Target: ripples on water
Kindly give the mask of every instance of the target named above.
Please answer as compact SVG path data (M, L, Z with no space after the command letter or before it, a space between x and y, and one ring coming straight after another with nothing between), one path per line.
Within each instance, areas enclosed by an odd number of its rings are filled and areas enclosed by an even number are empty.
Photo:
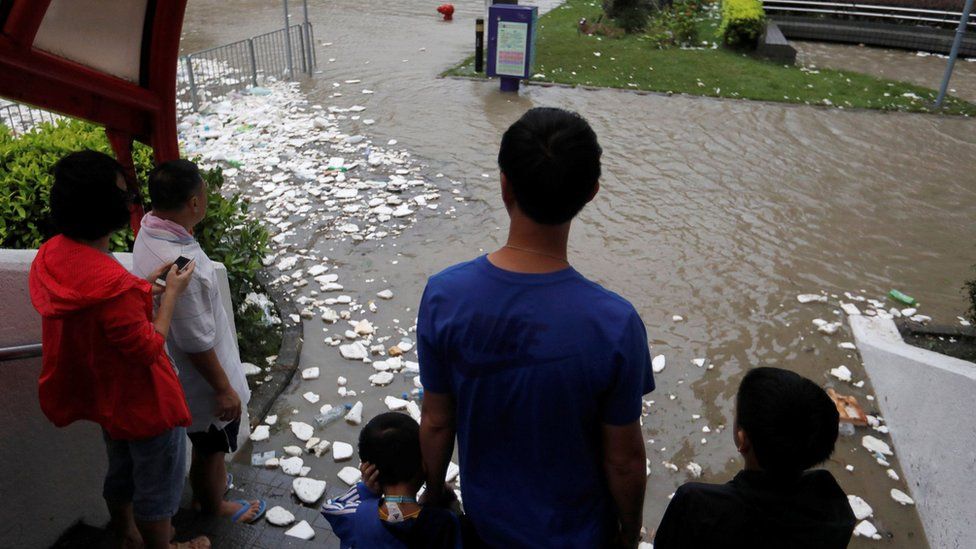
M685 478L664 471L661 460L702 463L708 480L726 480L738 466L727 432L700 443L702 426L729 424L735 388L744 368L759 365L783 365L825 384L827 369L845 363L863 376L858 360L835 348L850 335L822 336L813 331L812 317L833 318L832 307L796 304L796 293L863 291L877 298L896 286L920 299L924 313L949 323L966 308L959 288L976 259L973 236L976 231L976 126L969 120L928 116L846 111L741 101L530 87L517 96L500 95L494 85L433 77L469 53L481 2L458 2L454 23L438 22L432 3L339 0L312 7L318 41L334 43L318 50L322 73L305 86L313 103L366 106L376 125L362 130L381 142L391 137L429 163L432 171L463 181L468 202L459 206L458 220L439 218L420 224L393 249L348 249L341 260L362 277L379 276L395 285L404 304L416 303L427 275L502 243L506 221L499 199L495 156L502 131L528 108L547 104L577 110L591 121L605 150L603 188L575 227L570 246L578 269L633 301L645 318L654 353L666 353L669 363L652 398L657 402L647 426L652 473L646 513L647 527L654 528L672 490ZM921 531L914 510L891 504L884 471L849 439L842 439L830 468L848 491L864 496L875 507L879 529L895 532L894 545L919 547ZM227 3L204 1L190 3L184 49L193 50L271 30L279 8L255 0ZM332 98L332 82L362 78L361 86L341 85L342 98ZM693 357L707 357L716 367L708 373L689 364ZM307 336L306 354L335 352ZM359 86L377 91L373 96L360 95ZM842 469L847 462L857 467L855 476ZM871 59L871 49L858 49L859 57ZM687 320L674 324L670 315L681 314ZM403 262L394 269L387 264L395 257Z

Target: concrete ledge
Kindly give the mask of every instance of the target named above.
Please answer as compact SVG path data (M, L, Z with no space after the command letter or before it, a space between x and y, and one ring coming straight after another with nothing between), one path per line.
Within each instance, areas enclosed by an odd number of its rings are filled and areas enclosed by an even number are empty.
M756 51L756 55L784 64L794 65L795 63L797 52L795 48L789 44L783 33L773 21L768 21L763 35L759 41Z
M867 373L875 389L878 404L890 429L896 452L912 496L916 502L931 547L959 548L976 547L976 522L972 521L972 495L976 490L976 424L972 416L972 403L976 390L976 364L912 346L903 342L894 321L864 316L851 316L849 320Z
M273 276L268 270L262 270L257 275L271 301L275 304L282 322L282 340L277 357L268 374L272 378L253 388L249 406L250 422L253 427L259 424L268 413L278 397L289 384L298 368L303 342L303 323L299 316L299 322L292 321L291 315L298 315L299 311L291 299L279 287L272 284Z

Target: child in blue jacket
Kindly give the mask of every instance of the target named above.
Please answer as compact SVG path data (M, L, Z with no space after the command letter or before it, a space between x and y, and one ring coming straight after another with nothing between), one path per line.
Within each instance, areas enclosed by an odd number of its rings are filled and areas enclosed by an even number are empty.
M359 456L364 465L367 481L378 488L378 494L361 481L342 496L325 502L321 511L341 541L341 548L397 549L408 548L458 549L462 547L460 522L457 517L447 509L419 505L416 496L425 479L422 463L419 439L419 425L410 417L402 413L388 412L375 417L362 429L359 439Z

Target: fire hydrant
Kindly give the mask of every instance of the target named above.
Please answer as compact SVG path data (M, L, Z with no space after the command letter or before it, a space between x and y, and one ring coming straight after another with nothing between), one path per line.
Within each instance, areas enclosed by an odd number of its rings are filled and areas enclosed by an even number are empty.
M453 19L454 8L453 4L444 4L438 7L437 10L438 13L442 14L445 21L452 21Z

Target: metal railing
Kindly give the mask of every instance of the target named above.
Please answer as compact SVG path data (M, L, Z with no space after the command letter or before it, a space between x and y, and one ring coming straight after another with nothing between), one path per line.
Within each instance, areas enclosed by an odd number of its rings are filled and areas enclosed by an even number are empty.
M229 44L192 53L180 58L177 73L177 109L181 111L196 110L205 102L234 90L249 86L257 86L263 78L285 79L294 77L295 71L311 74L317 63L315 49L312 45L315 39L313 26L309 23L293 25L288 29L289 37L285 39L285 29L281 29ZM15 136L29 131L43 122L53 123L65 117L61 115L18 103L0 103L0 124L8 127ZM288 42L291 46L291 62L289 58Z
M290 26L287 31L281 29L236 42L192 53L181 58L177 78L177 103L180 110L192 109L197 110L206 101L243 87L257 86L262 78L293 78L296 71L311 73L316 63L314 48L306 48L306 40L314 45L314 33L311 23Z
M32 358L36 358L42 356L42 344L29 344L27 345L23 345L0 348L0 362L18 360Z
M11 103L0 106L0 123L8 128L14 136L27 132L38 125L45 122L49 123L53 123L65 117L61 115L18 103Z
M763 0L763 7L767 13L781 13L785 15L823 15L851 17L942 26L956 28L963 12L957 12L849 2L828 2L808 0ZM976 29L976 14L972 14L967 24L970 29Z

